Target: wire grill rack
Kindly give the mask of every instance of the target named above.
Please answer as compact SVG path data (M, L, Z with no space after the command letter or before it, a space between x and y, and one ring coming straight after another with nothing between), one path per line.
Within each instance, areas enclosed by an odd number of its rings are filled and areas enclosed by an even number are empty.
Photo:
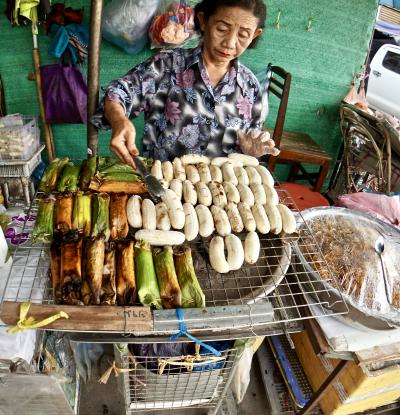
M115 348L115 357L118 364L123 370L120 382L120 389L124 395L126 410L126 414L140 411L163 410L196 407L213 408L223 398L241 354L240 349L229 349L221 352L221 357L217 358L211 354L202 354L198 365L188 370L187 366L182 365L180 360L169 357L138 357L131 354L127 351L127 346L122 351Z
M190 244L197 276L206 298L206 307L221 316L219 323L223 322L223 326L211 327L207 324L207 317L201 316L203 324L195 323L191 325L190 308L185 314L185 320L189 329L203 330L218 329L240 330L247 335L258 335L263 334L260 330L266 330L266 334L275 334L282 333L282 322L286 331L300 331L299 322L303 319L335 314L344 314L349 311L342 299L340 311L333 311L329 302L330 292L337 291L337 286L332 278L332 289L320 283L317 286L297 255L293 255L294 244L313 261L310 265L315 269L330 273L322 254L300 212L296 213L296 221L301 234L285 235L260 235L261 249L259 260L253 265L245 264L240 270L223 274L216 273L208 263L208 251L209 239L199 239ZM29 237L16 250L13 257L13 262L8 278L2 301L30 302L48 304L54 304L49 274L49 244L33 244ZM148 335L176 333L177 319L171 322L174 318L173 310L159 310L154 312L155 329ZM277 188L281 202L296 211L295 204L286 191ZM308 304L320 305L318 315L309 313ZM30 214L35 216L38 206L38 197L32 202ZM337 303L339 299L332 295L332 299ZM243 241L246 234L239 235Z

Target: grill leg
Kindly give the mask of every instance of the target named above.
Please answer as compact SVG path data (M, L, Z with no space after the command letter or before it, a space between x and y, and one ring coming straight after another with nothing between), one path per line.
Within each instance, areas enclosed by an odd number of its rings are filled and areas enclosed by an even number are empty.
M22 176L20 179L22 184L24 196L25 201L28 206L29 206L31 201L30 192L29 178Z

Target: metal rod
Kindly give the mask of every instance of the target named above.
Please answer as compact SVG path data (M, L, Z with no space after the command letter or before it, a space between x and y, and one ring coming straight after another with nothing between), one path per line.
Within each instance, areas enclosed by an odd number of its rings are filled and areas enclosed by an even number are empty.
M101 22L102 8L103 4L102 0L91 0L90 23L90 34L88 56L88 90L87 113L87 151L89 156L98 154L98 136L97 129L90 122L91 117L94 113L98 104L99 94L99 75L100 55L101 33Z
M319 388L312 396L308 403L303 409L296 413L296 415L303 415L308 413L318 404L321 399L326 393L328 390L328 388L333 382L347 366L351 362L347 360L341 360L339 363L323 383Z
M36 27L32 24L33 48L32 52L33 56L34 71L36 83L39 106L44 132L44 137L49 160L52 161L55 157L55 151L52 130L49 124L47 123L46 118L43 98L42 93L42 86L40 70L40 60L38 47L37 42Z
M242 355L243 351L243 350L240 352L238 352L238 355L236 355L228 377L225 384L224 388L221 394L215 407L210 411L212 413L209 415L217 415L220 408L229 388L230 388L235 372L238 370L238 364Z

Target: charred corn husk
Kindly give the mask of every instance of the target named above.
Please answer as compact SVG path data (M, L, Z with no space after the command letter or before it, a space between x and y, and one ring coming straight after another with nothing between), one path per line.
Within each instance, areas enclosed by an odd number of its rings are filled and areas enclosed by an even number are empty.
M72 162L68 162L63 169L60 177L57 184L57 189L59 192L63 192L67 191L74 192L78 189L78 180L80 169L79 167L74 165Z
M96 156L92 157L83 161L80 169L79 180L79 186L80 190L88 190L89 188L90 182L92 178L95 174L97 166L97 160L98 160Z
M135 271L137 282L139 300L142 305L147 306L153 305L156 309L162 309L160 294L156 275L154 267L153 258L150 244L144 241L137 241L135 245Z
M129 194L142 194L147 192L146 185L145 187L144 182L121 181L113 180L101 180L95 177L90 182L89 189L99 192L119 193L122 192Z
M101 293L101 305L114 305L116 302L116 274L115 243L110 242L106 244L104 259Z
M155 270L157 277L161 300L163 308L169 309L181 307L181 292L175 271L172 247L170 246L166 246L161 248L154 248L153 254L154 260Z
M82 249L82 255L81 264L82 274L81 295L81 299L84 305L91 305L92 303L92 292L88 281L86 277L86 273L87 251L87 244L83 242ZM73 237L76 237L77 234L71 233L66 236L66 239Z
M59 159L61 158L55 158L48 166L45 171L41 179L39 186L39 191L48 193L56 189L58 178L59 178L63 168L68 163L69 159L67 158Z
M91 229L91 194L81 192L77 192L75 196L74 201L72 219L72 229L77 230L79 234L81 234L84 236L89 236Z
M103 236L107 241L110 237L109 216L109 212L110 196L106 193L92 194L92 222L91 237Z
M84 305L89 305L93 304L92 293L88 280L87 280L85 274L82 279L81 292L81 298Z
M71 230L72 226L72 219L73 203L74 201L73 196L70 192L69 194L59 195L56 200L55 209L55 226L54 228L56 232L60 234L64 234Z
M98 191L114 193L120 192L124 192L128 194L140 194L145 192L146 190L141 176L130 166L113 157L98 157L98 167L95 175L93 176L89 186L90 189ZM147 165L151 164L148 159L141 159Z
M115 240L118 239L124 239L128 235L129 229L126 212L127 194L123 193L115 193L111 195L110 202L110 210L109 208L110 216L111 239Z
M54 216L55 198L51 196L49 197L40 199L38 209L36 221L32 233L32 240L34 244L37 241L47 242L51 241L53 236Z
M61 285L62 299L65 304L76 305L82 304L81 299L82 271L82 239L78 239L80 240L64 243L61 248Z
M177 248L174 252L174 258L175 268L178 280L182 295L182 308L200 308L205 307L205 296L200 286L194 269L191 251L190 247L185 247L181 248Z
M100 304L101 288L104 263L104 258L105 244L103 236L99 238L88 240L86 244L85 253L85 279L88 283L90 287L92 294L92 303L96 305Z
M51 245L50 252L50 271L52 284L53 294L54 300L56 304L60 304L62 299L61 292L61 251L60 247L57 243L53 241Z
M134 263L134 241L122 241L117 243L116 262L116 279L117 299L118 305L134 305L136 298L136 289Z

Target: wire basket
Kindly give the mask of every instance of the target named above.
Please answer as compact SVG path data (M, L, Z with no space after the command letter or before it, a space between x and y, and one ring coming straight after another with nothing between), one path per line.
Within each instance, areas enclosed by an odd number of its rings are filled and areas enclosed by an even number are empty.
M223 398L241 354L241 349L229 349L222 352L218 358L211 354L203 354L193 367L188 366L188 360L192 360L194 356L182 356L175 358L165 356L155 357L138 357L129 353L126 346L122 351L114 348L116 361L124 371L120 381L120 389L123 393L125 401L126 413L132 413L138 411L177 409L191 407L215 407L219 401Z
M209 240L201 238L190 244L197 276L206 298L206 309L184 309L184 317L188 330L206 337L217 338L236 338L269 334L280 334L287 331L298 331L302 329L300 320L335 314L344 314L349 311L343 300L337 300L344 304L340 311L329 310L329 302L325 299L330 297L330 291L337 290L337 284L333 283L332 287L315 288L309 274L305 271L300 259L292 254L292 246L295 242L319 266L314 268L330 272L318 246L315 242L299 211L296 216L299 228L303 229L301 235L260 235L261 250L259 259L255 265L244 264L240 270L220 275L212 269L208 260L208 248ZM16 250L2 301L26 302L54 304L49 274L49 244L32 244L30 237ZM154 326L152 331L136 333L122 332L126 334L146 336L168 336L177 332L178 322L175 310L154 310L153 315ZM286 191L277 188L281 201L294 210L296 206ZM317 315L309 313L309 303L320 305ZM31 207L30 215L35 215L39 206L36 198ZM245 235L238 235L243 239Z

